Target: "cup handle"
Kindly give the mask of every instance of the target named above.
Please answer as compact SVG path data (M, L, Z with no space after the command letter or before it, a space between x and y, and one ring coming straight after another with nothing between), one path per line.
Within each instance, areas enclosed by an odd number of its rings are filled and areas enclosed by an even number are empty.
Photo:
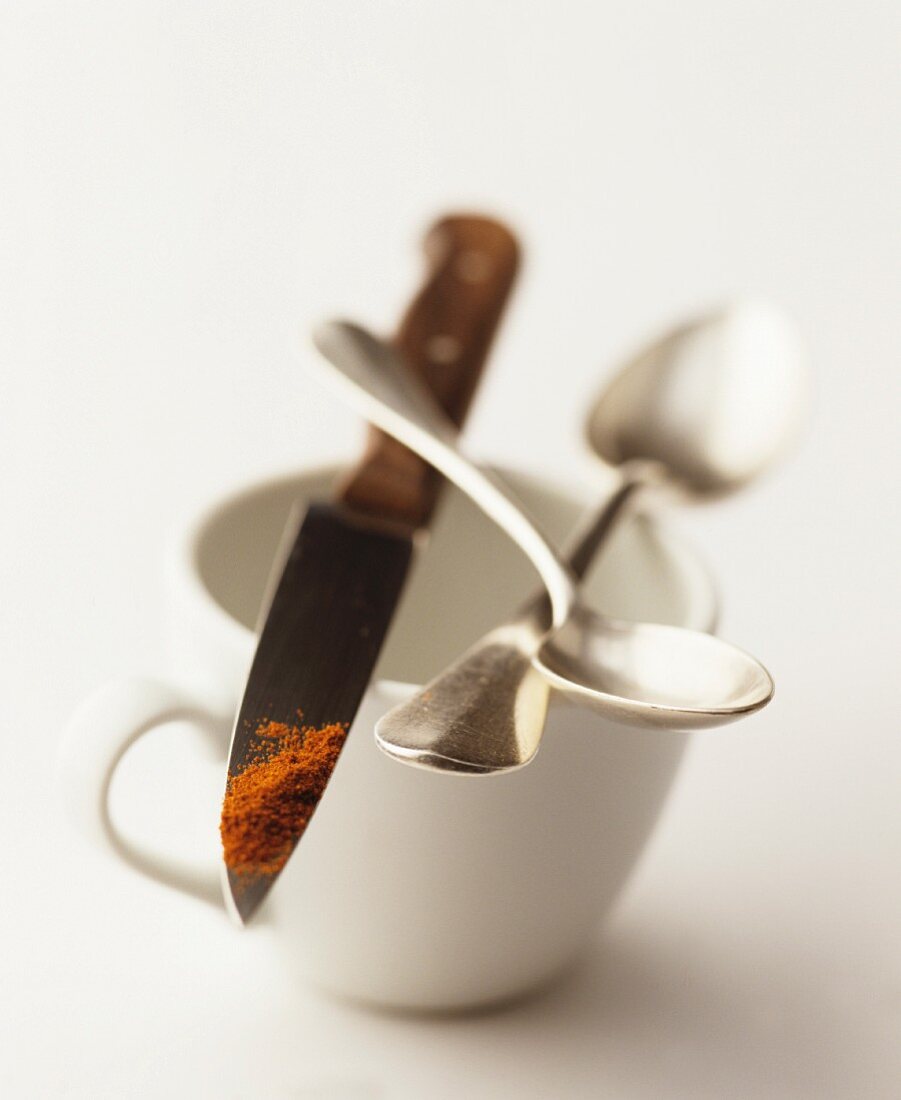
M90 841L147 876L201 900L222 907L222 895L219 868L201 872L172 857L148 850L124 838L117 830L109 812L109 790L117 766L128 748L145 734L168 722L187 721L204 735L210 748L215 744L217 758L222 755L224 716L215 713L184 689L152 679L128 678L103 686L80 705L63 733L57 771L58 787L69 821Z

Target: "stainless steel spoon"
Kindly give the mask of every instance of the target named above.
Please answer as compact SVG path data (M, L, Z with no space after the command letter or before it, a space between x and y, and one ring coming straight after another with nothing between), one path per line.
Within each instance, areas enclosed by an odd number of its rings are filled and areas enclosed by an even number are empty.
M588 421L587 437L596 455L621 471L621 485L570 557L570 566L581 578L612 526L645 487L661 486L692 500L714 499L737 491L770 467L795 440L807 406L807 372L800 338L793 324L780 312L763 302L742 301L678 328L631 360L620 370L595 403ZM565 627L546 636L532 662L551 684L573 695L585 694L588 699L611 686L609 653L593 651L592 633L579 621L583 609L578 607ZM679 672L679 682L687 685L690 669Z
M575 576L583 577L614 525L646 484L667 484L698 500L736 490L768 468L793 440L806 403L806 376L797 333L783 315L763 304L745 302L717 311L673 331L628 362L603 392L589 416L589 439L599 456L620 469L621 484L573 543L566 560ZM548 601L543 593L530 602L514 620L491 631L421 691L385 715L376 727L377 741L386 753L409 763L440 770L483 773L510 770L528 763L536 753L544 727L551 685L562 672L574 691L576 676L597 687L595 674L613 688L607 659L589 669L558 652L551 678L536 675L534 663L550 626ZM554 638L559 648L571 637L565 630Z
M566 558L573 574L582 578L613 526L644 485L667 481L686 495L699 498L732 492L767 469L793 440L806 403L806 374L797 333L783 315L763 304L744 301L676 329L631 360L605 389L589 417L589 438L600 457L621 468L621 484L573 544ZM480 773L509 770L529 762L536 752L543 731L550 692L548 679L537 674L533 662L551 625L550 607L544 592L529 603L514 620L491 631L421 691L382 717L375 733L384 752L409 763L436 769ZM571 688L576 675L594 682L596 672L573 668L565 651L551 676L567 671ZM609 666L605 660L599 670L610 688Z
M655 624L632 624L608 619L579 604L576 577L526 517L506 488L490 473L475 466L458 449L455 430L434 405L430 395L414 384L392 349L359 327L342 321L320 326L313 339L323 356L319 371L363 416L424 457L473 499L528 554L546 587L550 605L549 626L554 631L565 628L564 653L577 657L584 652L592 658L592 686L569 679L566 666L551 669L556 685L619 720L647 726L687 729L722 724L760 708L772 697L773 683L765 669L748 654L707 634ZM531 709L538 679L526 675L512 701L514 714ZM437 727L453 715L435 713L432 720Z
M674 330L627 363L602 393L589 416L588 435L596 454L620 470L621 484L573 543L566 560L575 576L583 577L614 525L644 486L666 484L697 500L733 492L765 471L793 441L806 403L806 372L796 331L782 315L765 304L746 302L724 308ZM586 633L562 628L541 651L550 625L548 600L543 593L531 601L514 620L491 631L421 691L385 715L376 726L377 742L386 753L409 763L438 770L483 773L515 769L531 761L542 737L551 684L563 678L571 694L584 684L591 689L623 690L612 676L608 635L602 661L589 660L578 647ZM680 676L698 675L704 664L683 670ZM536 675L536 657L546 675Z

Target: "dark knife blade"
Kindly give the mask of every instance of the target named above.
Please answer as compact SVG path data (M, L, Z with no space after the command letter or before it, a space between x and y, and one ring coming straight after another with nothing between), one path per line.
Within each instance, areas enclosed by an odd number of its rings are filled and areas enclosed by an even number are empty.
M300 754L308 748L305 731L340 726L329 745L336 750L317 770L318 790L305 793L289 819L255 811L240 818L240 826L262 841L277 834L285 843L276 861L226 861L225 892L230 911L245 924L268 893L316 808L370 678L411 563L415 533L427 524L439 493L440 477L417 456L380 433L374 433L366 455L333 502L312 504L302 521L277 584L261 633L232 738L222 832L236 820L229 795L247 772L272 752L273 730L296 730ZM462 424L516 274L519 253L514 236L500 223L474 215L443 218L425 238L430 274L402 322L394 344L410 368L425 382L458 425Z
M281 575L259 640L235 727L230 761L249 761L269 747L256 731L270 723L317 728L337 724L349 729L366 688L406 579L413 551L413 533L398 527L393 531L357 516L339 504L315 503L306 512ZM256 908L270 887L273 874L256 875L237 872L226 866L230 894L243 921Z

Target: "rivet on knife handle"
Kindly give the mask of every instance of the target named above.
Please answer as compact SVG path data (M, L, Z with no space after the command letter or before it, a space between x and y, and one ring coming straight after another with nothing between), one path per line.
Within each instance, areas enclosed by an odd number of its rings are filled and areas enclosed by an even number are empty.
M411 304L392 342L413 372L424 381L456 424L462 425L472 399L518 269L519 252L516 240L503 224L488 218L472 215L448 216L434 225L425 239L425 253L431 269L427 282ZM379 431L373 430L366 455L341 490L342 498L352 509L418 527L428 523L440 486L440 476L419 457Z

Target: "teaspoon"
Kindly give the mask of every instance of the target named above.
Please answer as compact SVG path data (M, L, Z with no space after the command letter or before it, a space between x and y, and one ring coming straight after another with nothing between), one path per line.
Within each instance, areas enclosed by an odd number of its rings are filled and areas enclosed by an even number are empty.
M769 469L794 440L806 403L807 377L797 332L783 315L764 303L742 301L674 329L627 362L601 394L588 418L588 438L597 456L619 471L621 483L573 542L565 560L576 577L583 577L613 528L646 486L668 486L684 497L701 500L732 493ZM586 666L586 655L566 653L567 630L559 631L540 656L544 677L536 674L535 663L550 626L548 596L541 592L513 620L489 632L419 692L384 715L376 727L377 742L386 754L410 764L440 770L483 774L520 768L535 756L543 732L551 687L562 674L573 688L611 677L608 660Z
M548 591L551 632L564 630L560 650L566 659L548 670L558 688L618 720L644 726L689 729L722 724L761 708L772 697L773 683L763 666L741 650L705 633L669 626L621 622L596 614L578 601L578 579L524 514L505 486L489 472L470 462L458 448L455 429L426 392L416 384L391 348L360 327L346 322L332 322L319 327L313 339L324 358L317 361L321 376L367 419L427 460L471 498L528 555ZM571 678L571 664L586 654L592 661L590 685ZM516 709L529 709L536 680L528 677L516 700ZM445 716L439 713L434 720L440 725Z

